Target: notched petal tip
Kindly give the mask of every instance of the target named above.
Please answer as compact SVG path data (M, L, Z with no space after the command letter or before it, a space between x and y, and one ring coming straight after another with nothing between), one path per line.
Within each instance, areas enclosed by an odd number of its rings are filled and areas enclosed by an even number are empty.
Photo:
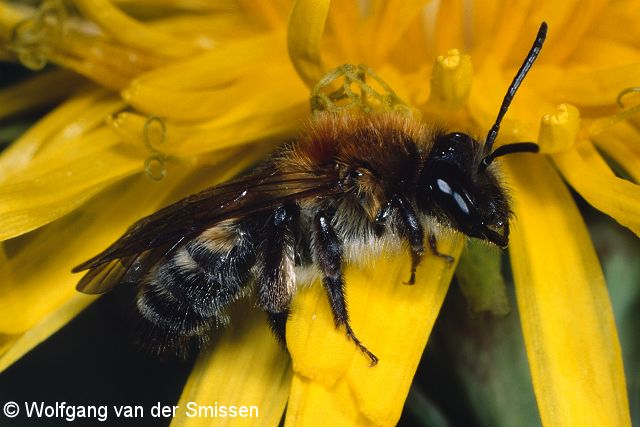
M542 117L541 122L538 140L541 152L546 153L555 153L569 150L574 146L580 129L580 112L574 105L562 103L558 106L555 113L547 114Z

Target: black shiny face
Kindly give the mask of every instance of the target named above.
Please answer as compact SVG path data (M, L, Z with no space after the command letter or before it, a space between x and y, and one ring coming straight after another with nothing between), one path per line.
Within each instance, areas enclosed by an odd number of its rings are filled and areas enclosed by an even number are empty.
M509 231L508 223L510 211L507 198L491 168L480 170L479 166L485 154L482 145L466 134L456 132L438 136L419 178L417 193L417 206L426 213L432 214L447 221L455 228L467 235L489 241L501 247L507 247Z

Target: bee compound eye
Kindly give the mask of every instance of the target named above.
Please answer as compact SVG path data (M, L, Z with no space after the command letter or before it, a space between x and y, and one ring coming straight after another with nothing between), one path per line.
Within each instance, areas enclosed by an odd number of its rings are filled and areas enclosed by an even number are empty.
M456 209L460 213L466 216L470 215L470 210L469 205L461 193L453 189L449 183L443 179L438 178L436 181L436 185L439 191L443 197L450 200L446 204Z
M468 138L466 134L459 132L454 132L447 134L447 138L454 141L460 141L464 139L464 138Z

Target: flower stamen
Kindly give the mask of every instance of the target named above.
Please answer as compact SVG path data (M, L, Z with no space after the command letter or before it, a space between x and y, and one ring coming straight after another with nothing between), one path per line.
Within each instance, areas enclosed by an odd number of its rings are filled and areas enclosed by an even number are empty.
M538 142L542 152L547 153L554 153L568 150L574 146L580 129L580 112L575 106L564 103L558 106L556 112L552 114L545 114L541 121Z
M431 79L431 93L428 103L435 108L442 108L448 110L455 110L461 107L466 103L470 93L473 77L473 68L470 56L461 54L458 49L450 49L446 55L438 56L434 64Z

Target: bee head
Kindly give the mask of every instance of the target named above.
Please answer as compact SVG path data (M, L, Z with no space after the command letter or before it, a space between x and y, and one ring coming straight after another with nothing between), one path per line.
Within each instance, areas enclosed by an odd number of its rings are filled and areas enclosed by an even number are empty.
M427 158L419 177L416 201L421 210L446 220L454 227L469 236L480 238L502 247L506 247L508 243L510 210L507 196L500 184L491 165L496 158L507 154L538 151L538 146L533 143L516 143L504 145L493 151L493 144L497 137L501 122L518 88L539 54L546 37L547 25L543 21L532 47L508 89L499 111L495 122L489 131L485 143L481 144L467 134L456 132L436 136L432 150Z
M495 168L482 167L483 162L487 157L482 155L483 146L467 134L456 132L437 136L432 149L420 174L416 202L423 212L435 215L468 236L483 239L501 247L506 247L508 243L509 228L508 224L510 212L507 196L495 174Z

